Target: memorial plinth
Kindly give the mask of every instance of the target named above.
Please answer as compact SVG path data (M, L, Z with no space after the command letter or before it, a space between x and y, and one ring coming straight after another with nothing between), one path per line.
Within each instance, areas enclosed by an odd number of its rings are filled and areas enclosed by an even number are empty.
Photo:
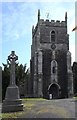
M23 110L23 106L22 101L20 98L19 93L19 89L17 85L15 83L15 61L18 60L18 56L16 56L14 51L13 50L9 56L8 55L8 60L9 60L11 64L10 77L10 84L7 88L6 92L5 99L3 102L2 107L2 112L11 112L22 111Z

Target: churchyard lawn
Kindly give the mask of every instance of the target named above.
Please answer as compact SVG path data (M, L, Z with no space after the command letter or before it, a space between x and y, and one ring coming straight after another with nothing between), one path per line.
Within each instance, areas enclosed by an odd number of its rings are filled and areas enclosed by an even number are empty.
M5 120L5 118L9 118L6 120L11 120L11 118L75 118L75 98L67 99L62 99L48 100L40 98L24 98L26 99L22 99L22 101L24 105L24 110L22 111L10 113L4 113L0 114L0 118L2 117L3 119L1 120Z

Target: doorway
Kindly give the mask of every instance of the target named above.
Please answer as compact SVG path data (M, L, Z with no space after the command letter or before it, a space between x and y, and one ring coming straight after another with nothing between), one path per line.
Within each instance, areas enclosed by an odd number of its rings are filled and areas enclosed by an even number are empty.
M59 94L60 86L57 84L52 84L50 85L49 85L48 89L49 99L58 99L59 98Z

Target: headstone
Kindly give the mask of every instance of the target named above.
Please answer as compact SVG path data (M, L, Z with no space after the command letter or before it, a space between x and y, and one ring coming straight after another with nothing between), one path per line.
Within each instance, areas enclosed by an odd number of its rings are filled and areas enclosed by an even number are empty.
M19 89L15 82L15 61L18 60L18 56L15 55L15 51L12 51L10 55L9 54L8 59L11 65L10 74L10 85L7 87L5 99L3 102L2 107L2 112L14 112L23 110L23 106L22 101L20 98L19 93Z

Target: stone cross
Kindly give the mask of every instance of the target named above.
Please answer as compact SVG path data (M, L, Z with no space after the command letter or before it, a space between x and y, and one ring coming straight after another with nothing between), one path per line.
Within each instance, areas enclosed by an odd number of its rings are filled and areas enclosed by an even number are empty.
M8 57L8 61L9 60L11 64L10 77L10 85L15 85L15 61L18 60L18 56L15 55L15 51L11 51L11 53Z

